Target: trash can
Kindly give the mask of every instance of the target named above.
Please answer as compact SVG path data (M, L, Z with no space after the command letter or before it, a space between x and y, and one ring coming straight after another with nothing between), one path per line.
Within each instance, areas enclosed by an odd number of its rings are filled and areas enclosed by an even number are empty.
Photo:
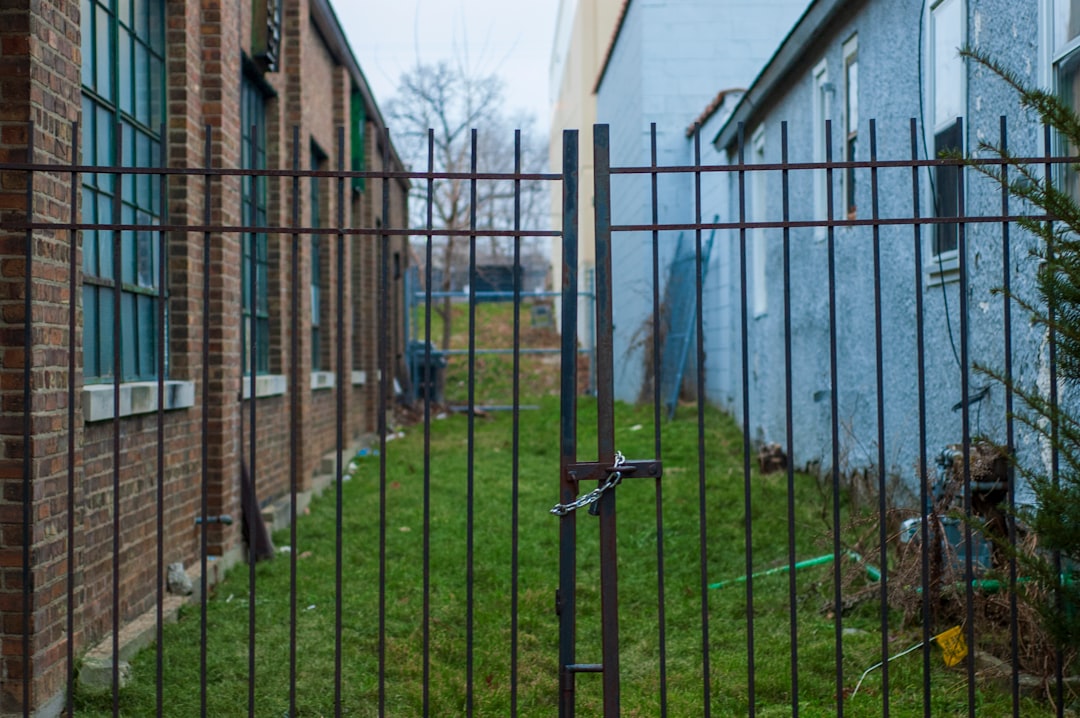
M447 356L430 342L415 340L409 343L409 360L414 400L422 400L429 399L434 403L441 403L443 399L444 371L448 363Z

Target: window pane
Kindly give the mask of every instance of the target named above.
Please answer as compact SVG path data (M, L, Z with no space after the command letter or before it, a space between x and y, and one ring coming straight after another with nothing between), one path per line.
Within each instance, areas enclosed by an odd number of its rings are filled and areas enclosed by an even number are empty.
M1080 107L1080 51L1075 51L1059 64L1057 71L1057 84L1060 98L1075 111ZM1059 165L1065 191L1075 200L1080 200L1080 176L1072 164ZM1076 156L1078 149L1062 137L1065 146L1059 149L1059 153L1069 156Z
M148 124L151 131L158 133L163 120L163 111L164 95L162 86L163 80L163 62L155 57L151 57L149 64L150 99L149 104L150 115Z
M135 117L137 121L145 125L150 125L150 94L151 90L149 66L149 57L145 46L140 43L135 45L135 91L136 95L135 110Z
M143 39L147 39L148 29L147 23L148 17L148 5L155 5L158 3L152 1L148 3L147 0L134 0L134 8L133 17L135 30L139 37Z
M962 4L960 0L945 0L933 10L932 25L934 64L934 128L951 121L964 114L965 99L963 95L964 63L957 53L959 48L963 45L963 27Z
M92 276L98 276L98 232L94 230L84 230L81 235L82 239L83 265L83 272ZM96 204L95 195L92 190L83 187L83 220L92 223L96 221Z
M257 371L261 373L265 373L269 371L269 344L268 340L269 330L269 321L264 318L257 320L259 332L258 339L259 343L257 353Z
M137 232L136 250L136 266L137 282L140 287L155 288L154 259L154 251L155 237L153 233L146 231ZM142 223L149 219L146 215L140 213L138 222Z
M115 232L107 231L100 231L98 235L98 246L99 258L98 265L101 278L113 278L112 263L112 243ZM104 195L98 195L98 216L97 221L102 224L112 223L112 211L111 198Z
M135 295L136 299L138 330L137 359L138 363L137 368L138 378L151 378L155 376L156 354L157 299L147 295Z
M139 167L152 167L157 166L156 158L151 156L150 147L150 137L142 131L136 133L135 143L136 159ZM141 174L136 176L136 185L137 189L135 197L137 208L145 210L149 209L151 204L150 187L155 178L149 174Z
M847 121L849 133L857 131L859 121L858 106L858 60L853 58L849 62L847 66L846 89L847 87Z
M106 108L99 106L96 109L95 127L96 131L96 152L93 163L100 166L110 166L114 163L113 144L115 131L112 114ZM107 173L97 175L98 187L103 191L112 193L114 175Z
M118 59L119 85L119 105L122 112L132 113L133 101L132 56L132 40L128 31L122 27L119 30L119 55Z
M150 183L151 203L149 210L156 217L161 216L162 212L161 203L161 181L160 177L153 177ZM151 141L148 151L153 159L152 164L159 167L162 163L159 161L161 148L160 142Z
M257 314L264 317L268 312L268 266L264 263L260 261L257 265L257 273L256 277L257 285L256 289L257 293Z
M83 285L83 359L84 375L88 377L97 376L101 373L98 358L99 346L97 288L92 285Z
M935 217L955 217L959 215L958 187L959 171L958 166L940 166L935 168L934 195ZM935 225L933 248L934 255L956 250L958 246L958 225L953 223ZM962 151L962 132L958 125L954 124L935 135L935 156L940 156L943 152Z
M848 167L846 174L846 187L847 213L849 219L854 219L857 211L856 202L856 171L854 167ZM857 138L854 134L847 140L846 159L849 161L856 161L857 151Z
M1061 50L1080 34L1080 0L1056 0L1054 21L1055 49Z
M93 31L93 12L90 0L81 0L80 9L80 34L82 45L82 59L81 78L82 84L89 87L93 86L95 71L95 62L96 58L94 44L95 35Z
M121 167L137 167L135 151L135 133L131 125L125 121L121 123L123 153ZM121 182L123 202L130 203L135 203L135 186L136 176L131 174L123 174Z
M122 311L121 320L121 329L122 379L127 380L137 378L136 365L136 330L137 324L135 312L137 295L127 292L123 292L121 300Z
M134 233L129 231L125 231L121 233L121 265L123 269L121 274L122 282L126 284L133 284L135 281L135 242ZM124 214L128 214L126 207ZM127 216L123 222L127 223Z
M96 11L95 44L96 83L95 88L100 96L109 101L113 100L111 73L112 69L111 19L105 9L98 6Z
M99 361L98 374L103 377L113 377L114 358L113 357L115 333L114 309L112 289L98 288L98 330L97 334L99 345Z

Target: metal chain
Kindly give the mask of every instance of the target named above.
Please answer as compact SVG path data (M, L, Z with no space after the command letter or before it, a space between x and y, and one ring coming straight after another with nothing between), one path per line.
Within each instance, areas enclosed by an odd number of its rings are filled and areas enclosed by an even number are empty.
M604 492L615 487L621 482L622 474L617 468L625 463L625 456L620 452L616 450L613 470L603 482L595 489L566 504L556 504L549 513L562 517L580 508L586 507L598 501Z

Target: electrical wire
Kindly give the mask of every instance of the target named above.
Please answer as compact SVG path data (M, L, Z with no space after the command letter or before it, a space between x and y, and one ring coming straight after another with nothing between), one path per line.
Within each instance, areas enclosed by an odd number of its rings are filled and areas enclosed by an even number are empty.
M921 128L921 137L924 155L930 159L926 137L925 107L923 87L924 83L923 50L925 14L927 4L924 0L921 5L919 21L917 57L917 68L919 91L919 116ZM944 307L944 312L947 331L953 356L958 368L963 369L957 349L953 332L949 310L949 303L945 283L942 279L940 283ZM928 173L931 189L931 195L934 205L935 216L940 216L940 209L936 187L934 172L928 168ZM940 252L936 257L940 276L944 274L944 267Z

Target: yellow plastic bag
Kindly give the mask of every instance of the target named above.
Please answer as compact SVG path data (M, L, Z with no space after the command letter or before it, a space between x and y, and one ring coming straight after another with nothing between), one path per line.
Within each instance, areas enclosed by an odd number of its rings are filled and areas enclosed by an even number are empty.
M968 651L964 637L960 626L956 626L945 631L934 637L935 642L943 649L943 659L946 666L951 667L958 665L966 658Z

